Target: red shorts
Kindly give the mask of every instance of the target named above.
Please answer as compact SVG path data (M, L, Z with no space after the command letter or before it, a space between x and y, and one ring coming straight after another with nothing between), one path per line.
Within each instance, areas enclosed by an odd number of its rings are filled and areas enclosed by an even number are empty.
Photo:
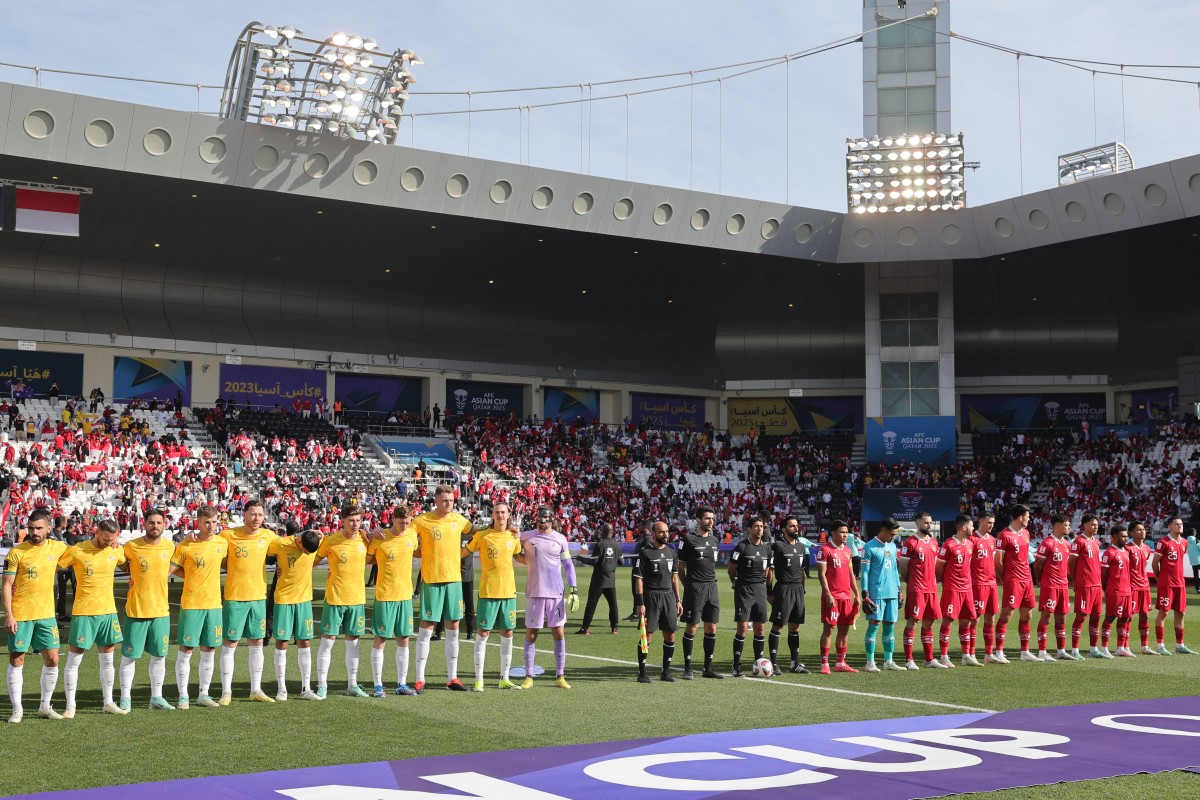
M940 609L943 618L950 620L956 619L963 620L975 620L977 616L973 594L969 592L943 590Z
M1160 586L1158 589L1158 594L1155 606L1159 611L1174 611L1182 613L1186 611L1187 602L1186 597L1186 587L1164 587Z
M1015 584L1006 584L1003 588L1001 601L1002 608L1009 609L1027 608L1032 609L1036 606L1033 582L1023 582Z
M1075 591L1074 602L1074 610L1077 614L1088 615L1099 615L1101 608L1101 601L1103 590L1099 587L1087 587L1083 588L1077 587Z
M1040 591L1038 608L1042 611L1056 614L1065 614L1070 608L1069 587L1057 587L1043 586Z
M974 605L977 616L994 615L999 611L999 597L997 587L995 583L973 584Z
M1135 588L1131 590L1131 605L1129 611L1129 615L1138 614L1146 614L1151 608L1151 597L1149 588Z
M1133 606L1132 595L1127 592L1125 593L1106 593L1105 600L1105 611L1106 617L1121 619L1127 619L1131 617L1133 613Z
M853 598L839 599L835 598L831 606L822 598L822 622L830 626L847 627L853 624L858 614L858 608Z
M905 604L905 616L907 620L940 620L942 617L936 592L911 592L906 595Z

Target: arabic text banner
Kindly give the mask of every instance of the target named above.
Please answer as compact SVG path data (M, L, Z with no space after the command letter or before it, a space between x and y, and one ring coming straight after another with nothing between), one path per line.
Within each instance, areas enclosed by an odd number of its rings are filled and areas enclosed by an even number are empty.
M728 403L728 429L731 434L744 434L761 425L769 436L784 436L796 433L816 433L837 430L864 433L864 404L862 395L802 398L776 397L760 398L729 398Z
M252 406L263 406L270 408L277 404L290 410L295 400L310 400L314 402L325 395L327 374L320 370L252 365L236 365L222 364L221 369L221 395L228 400L235 400L239 406L248 402Z
M520 418L524 416L524 386L517 384L492 383L457 380L446 380L446 397L443 409L447 416L459 416L466 414L473 416L503 416L513 412Z
M631 417L634 423L639 425L645 422L650 428L669 429L681 429L687 427L694 431L702 428L706 422L705 401L703 397L676 395L653 394L634 392L631 396Z
M386 414L391 411L421 412L422 406L422 379L398 376L349 373L338 373L335 377L335 397L344 401L351 412L373 412Z
M117 400L144 399L155 399L172 402L178 393L182 394L183 406L191 406L192 370L192 361L182 360L114 356L113 398Z
M891 488L873 489L869 488L863 490L863 522L877 522L889 516L900 521L912 521L918 512L928 512L934 521L952 521L960 512L960 494L957 489L901 488Z
M6 393L10 385L23 384L29 392L41 396L47 396L51 383L58 382L61 397L82 395L84 356L79 354L0 349L0 384Z
M876 417L868 419L866 437L867 457L870 462L891 465L905 462L934 465L944 465L956 459L956 445L955 418L946 416L941 417L923 416L919 417Z
M544 418L553 420L561 416L564 423L571 423L579 420L585 423L590 423L599 417L599 391L588 389L549 387L543 387L544 407Z
M1010 430L1055 428L1064 429L1079 429L1085 419L1092 425L1106 422L1107 416L1106 397L1105 393L1054 393L1050 394L965 394L960 397L961 421L964 431L993 431L1003 427Z

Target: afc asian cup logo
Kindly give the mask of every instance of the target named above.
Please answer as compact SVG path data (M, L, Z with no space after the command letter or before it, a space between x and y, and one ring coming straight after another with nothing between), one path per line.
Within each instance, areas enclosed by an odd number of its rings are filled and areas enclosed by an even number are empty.
M923 497L922 493L909 491L907 492L901 492L898 496L901 503L905 511L912 512L916 511Z
M1058 402L1051 401L1044 404L1047 420L1052 423L1057 421L1061 407Z
M894 453L897 438L897 434L893 431L886 431L881 435L886 453L890 454Z
M459 413L463 413L465 410L469 394L467 390L463 389L458 389L453 392L455 407Z

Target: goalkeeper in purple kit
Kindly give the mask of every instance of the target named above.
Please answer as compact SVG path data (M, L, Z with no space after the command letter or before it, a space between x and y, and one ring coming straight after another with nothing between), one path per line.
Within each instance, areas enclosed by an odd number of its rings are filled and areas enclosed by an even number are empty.
M579 606L576 575L566 538L554 529L554 512L546 506L537 511L537 529L521 533L523 553L517 559L528 566L526 589L526 633L524 646L525 676L522 689L533 688L533 672L538 634L543 627L550 627L553 639L557 687L571 689L564 676L566 655L565 630L568 610L574 612ZM568 592L564 599L562 568L566 569Z

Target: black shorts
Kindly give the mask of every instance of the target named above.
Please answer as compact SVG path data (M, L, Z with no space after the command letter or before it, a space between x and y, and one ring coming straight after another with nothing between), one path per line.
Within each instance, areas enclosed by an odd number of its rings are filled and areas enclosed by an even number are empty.
M669 590L665 591L650 591L644 595L644 600L646 612L646 629L648 633L653 633L660 629L667 632L675 632L678 626L677 601L674 592Z
M692 584L685 582L683 600L683 614L681 620L684 624L695 624L700 622L717 624L719 620L720 612L717 583L713 582Z
M784 584L774 586L774 603L772 604L771 619L772 624L780 626L787 624L805 624L805 592L802 584Z
M735 590L735 622L752 622L765 623L768 619L768 608L766 587L764 583L744 585L739 585Z

